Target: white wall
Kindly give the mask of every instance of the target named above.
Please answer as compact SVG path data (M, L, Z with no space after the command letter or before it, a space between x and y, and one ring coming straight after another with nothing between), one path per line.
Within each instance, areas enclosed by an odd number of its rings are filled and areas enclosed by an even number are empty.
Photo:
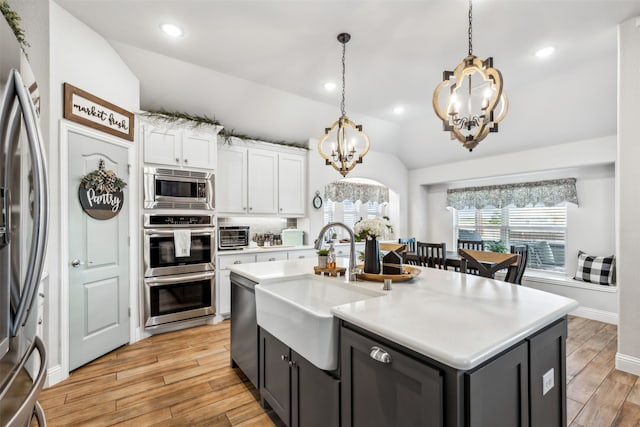
M408 218L407 214L409 203L408 196L408 171L402 162L395 156L374 151L370 151L363 159L363 163L355 167L346 177L353 178L368 178L379 182L399 194L400 213L396 216L390 212L390 218L397 236L404 236L407 231ZM307 223L302 225L309 237L308 243L312 245L323 224L323 209L313 209L311 201L316 191L319 191L324 200L324 185L343 178L341 174L331 167L326 165L324 160L317 151L317 141L311 140L309 144L310 148L308 159L308 195L307 205L309 214Z
M434 230L428 226L431 220L428 213L432 213L442 221L444 213L438 211L437 206L430 210L428 186L432 186L436 200L431 200L434 205L437 201L437 193L444 190L435 184L454 183L459 186L474 185L488 185L493 182L499 182L504 177L508 177L513 183L516 175L519 182L537 180L546 174L552 174L562 170L614 163L616 154L616 144L614 135L609 137L594 139L500 155L412 170L409 173L409 198L416 201L409 206L409 233L422 240L431 239L430 235ZM442 236L445 232L439 229L436 236ZM447 237L453 233L448 232Z
M615 252L614 181L614 164L607 164L536 173L534 177L529 174L522 176L518 175L506 176L489 180L462 181L450 184L437 184L426 187L426 216L428 224L425 234L418 239L439 242L446 242L448 247L454 248L456 243L453 228L453 212L446 209L446 189L478 185L495 185L529 181L575 177L579 202L579 206L569 205L567 211L568 232L567 237L567 276L573 276L577 266L577 254L579 250L595 255L609 256Z
M618 133L617 202L617 246L618 262L619 310L620 319L616 368L640 375L640 311L638 305L640 294L638 267L638 254L640 254L640 228L637 223L640 216L640 169L638 165L640 154L637 125L640 114L640 81L637 76L640 65L640 18L634 18L621 23L618 28L619 50L618 102Z
M319 138L327 127L337 119L340 113L338 96L334 105L316 101L223 73L121 43L114 43L115 48L143 83L141 97L143 109L174 109L195 114L203 114L217 119L229 130L235 130L259 139L290 140L297 142L294 135L305 135L309 138ZM387 152L395 152L399 126L385 120L353 113L351 119L362 125L371 139L372 149ZM175 99L176 88L184 95L179 99ZM164 90L169 85L175 89L170 92ZM210 55L216 55L214 46Z
M62 361L62 350L60 343L62 332L60 307L62 303L60 295L62 285L60 277L60 264L61 255L59 251L61 240L67 237L60 234L61 221L60 214L60 187L67 184L60 181L59 123L63 116L63 83L67 82L130 111L139 109L139 82L110 45L98 34L53 2L49 2L50 8L49 22L50 30L50 69L49 82L51 89L51 96L49 100L50 118L50 127L42 131L50 141L49 152L50 204L51 213L48 251L50 280L50 294L47 302L48 312L47 327L49 335L48 352L50 368L59 366Z

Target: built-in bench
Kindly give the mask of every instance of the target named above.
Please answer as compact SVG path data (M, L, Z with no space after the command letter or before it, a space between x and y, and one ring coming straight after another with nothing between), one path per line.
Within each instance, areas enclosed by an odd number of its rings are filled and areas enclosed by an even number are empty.
M578 316L613 324L618 324L618 313L617 286L605 286L576 280L571 277L566 276L535 271L527 271L524 276L522 281L522 285L575 299L580 305L572 314Z

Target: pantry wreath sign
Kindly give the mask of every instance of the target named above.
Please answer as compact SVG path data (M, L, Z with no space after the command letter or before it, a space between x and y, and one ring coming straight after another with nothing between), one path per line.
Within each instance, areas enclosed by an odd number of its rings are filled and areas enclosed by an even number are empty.
M109 102L67 83L64 83L64 118L90 127L130 141L134 140L134 114L119 107Z
M98 169L82 177L78 191L80 203L84 211L93 218L101 220L105 220L110 219L118 215L122 208L124 203L124 194L123 189L128 185L111 170L105 170L105 165L104 160L100 159Z

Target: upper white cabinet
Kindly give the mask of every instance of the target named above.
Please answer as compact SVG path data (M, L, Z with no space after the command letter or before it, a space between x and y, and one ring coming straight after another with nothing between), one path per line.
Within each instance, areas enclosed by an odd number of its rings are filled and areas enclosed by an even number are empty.
M248 212L252 214L273 214L278 213L278 152L257 149L248 149Z
M279 213L285 213L291 215L299 215L303 216L305 213L305 197L306 193L305 168L305 156L284 153L280 153L278 157L278 199Z
M144 162L148 164L155 164L183 168L193 168L211 170L215 170L217 161L217 134L223 128L219 126L203 126L198 128L154 122L142 122Z
M216 207L218 212L235 213L247 213L247 148L234 145L228 145L218 151L218 162L216 192Z
M302 149L283 148L275 145L262 143L252 144L233 138L230 144L219 142L216 204L218 214L229 214L279 215L291 217L305 215L306 185L306 151Z

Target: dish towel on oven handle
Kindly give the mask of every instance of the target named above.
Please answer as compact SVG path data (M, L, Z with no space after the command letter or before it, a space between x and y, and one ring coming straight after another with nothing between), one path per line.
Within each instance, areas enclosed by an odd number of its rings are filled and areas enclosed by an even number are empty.
M190 256L191 248L191 230L174 230L174 237L175 257L186 257Z

